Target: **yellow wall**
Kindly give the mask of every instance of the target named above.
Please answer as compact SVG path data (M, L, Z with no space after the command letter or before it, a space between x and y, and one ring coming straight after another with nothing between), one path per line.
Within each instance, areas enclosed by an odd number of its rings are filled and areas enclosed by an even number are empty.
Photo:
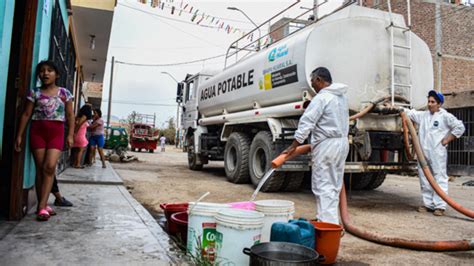
M72 7L73 6L77 6L89 8L105 10L113 11L114 9L116 0L71 0Z

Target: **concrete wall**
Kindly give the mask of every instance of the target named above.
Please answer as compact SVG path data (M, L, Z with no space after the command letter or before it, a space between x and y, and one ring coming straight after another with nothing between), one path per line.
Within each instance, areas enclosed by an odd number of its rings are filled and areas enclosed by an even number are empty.
M14 8L15 0L4 0L0 2L0 67L1 65L0 72L0 157L1 159L3 149L2 145L3 141L3 130L5 110L6 92L7 81L9 68L10 49L12 29L13 25Z

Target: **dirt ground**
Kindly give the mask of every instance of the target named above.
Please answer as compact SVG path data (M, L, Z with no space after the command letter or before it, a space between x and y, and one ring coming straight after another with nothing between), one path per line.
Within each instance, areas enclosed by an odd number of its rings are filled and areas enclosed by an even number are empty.
M233 184L226 181L223 163L215 162L205 166L201 172L188 170L186 154L172 147L168 147L165 153L130 153L139 157L139 162L120 164L114 163L113 167L122 178L134 197L151 211L157 213L161 212L159 203L181 202L194 201L206 192L211 192L205 201L222 203L240 201L248 201L254 189L250 184L240 185ZM351 191L349 195L349 210L354 224L367 230L394 237L422 240L454 240L465 239L474 240L474 221L449 208L444 217L436 217L429 213L420 214L414 210L421 204L419 184L416 177L389 175L381 187L373 191ZM378 245L347 234L343 237L338 257L338 264L363 265L392 265L397 264L408 265L474 265L474 251L466 252L446 252L442 253L413 251ZM315 218L315 199L308 187L307 188L295 193L259 193L257 199L285 199L295 202L296 210L295 217ZM458 177L449 184L450 194L456 201L469 208L474 210L474 187L461 186L463 182L474 179L473 177Z

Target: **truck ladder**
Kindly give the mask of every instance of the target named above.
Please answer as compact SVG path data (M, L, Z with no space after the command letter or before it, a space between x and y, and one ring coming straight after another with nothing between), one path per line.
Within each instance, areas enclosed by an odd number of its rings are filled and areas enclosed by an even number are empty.
M390 18L390 25L386 28L390 30L391 54L391 101L392 107L395 103L395 88L404 88L408 89L409 103L407 106L412 107L412 48L411 19L410 0L407 0L407 14L408 26L406 27L400 26L395 24L393 20L392 11L391 1L387 0L389 16ZM395 69L399 69L402 71L407 71L407 78L406 83L400 82L398 84L395 80ZM407 58L406 63L395 62L395 53L396 49L401 50L406 52ZM396 44L394 38L395 31L401 32L405 38L405 44ZM398 103L400 105L406 105L402 104Z

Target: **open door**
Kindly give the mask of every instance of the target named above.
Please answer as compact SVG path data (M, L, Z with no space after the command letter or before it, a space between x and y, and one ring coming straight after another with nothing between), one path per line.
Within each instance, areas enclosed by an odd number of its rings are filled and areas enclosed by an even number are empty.
M15 1L9 65L6 95L5 98L5 117L3 127L3 133L2 154L0 161L0 195L1 199L0 214L4 217L10 220L19 220L24 216L27 197L24 195L23 184L25 149L20 153L14 152L14 146L16 130L24 105L25 96L31 80L32 64L36 19L38 4L38 0L25 0L21 1Z

